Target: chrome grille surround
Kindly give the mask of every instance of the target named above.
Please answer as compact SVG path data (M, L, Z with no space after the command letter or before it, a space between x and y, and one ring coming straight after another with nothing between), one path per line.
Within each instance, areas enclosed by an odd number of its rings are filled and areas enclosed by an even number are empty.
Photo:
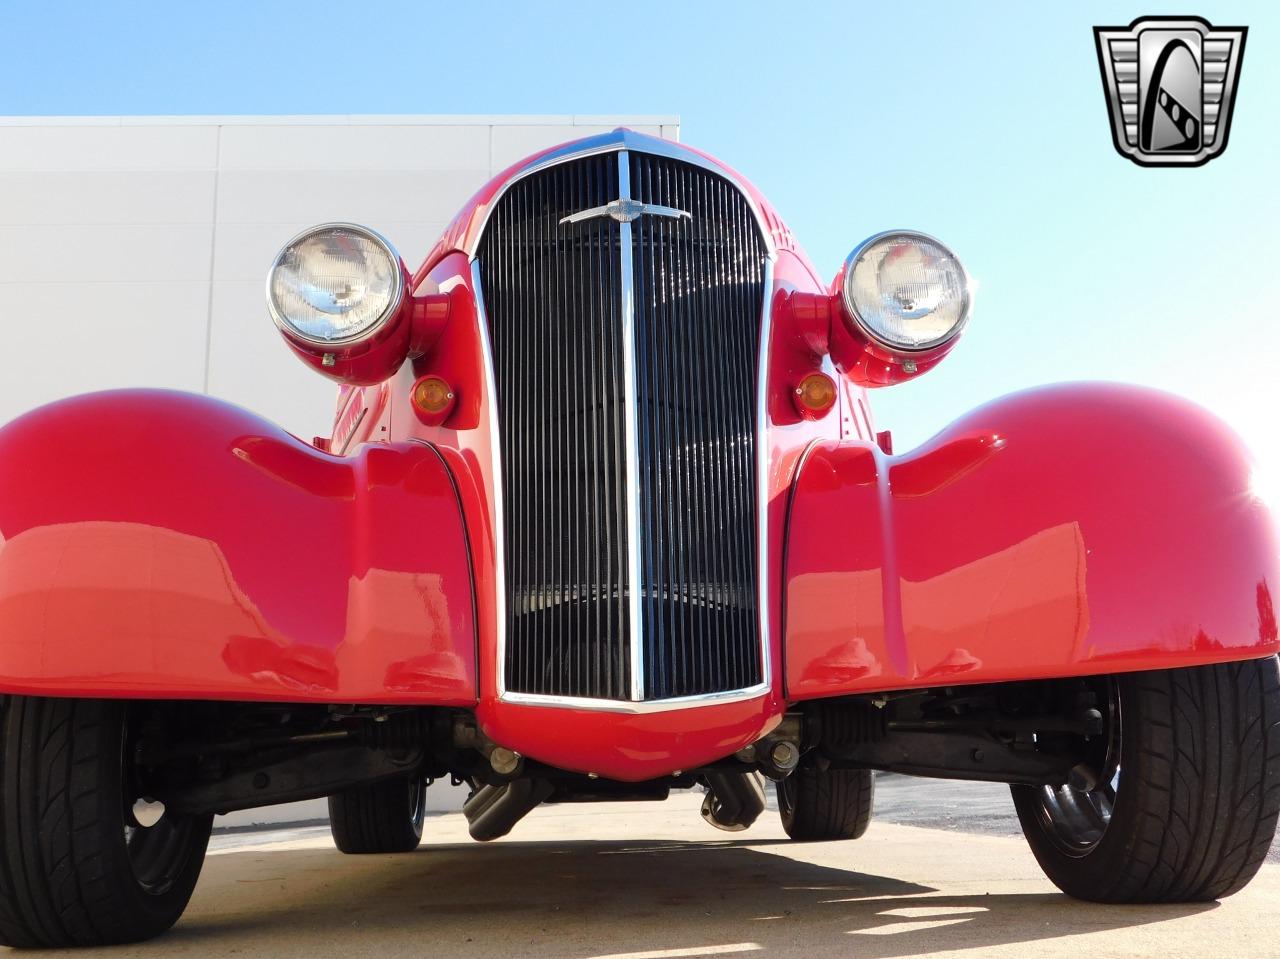
M495 531L498 636L497 685L500 698L505 702L626 712L648 712L744 700L763 696L772 686L772 662L769 654L771 610L768 593L767 462L765 389L771 336L771 302L774 250L770 231L750 195L732 175L705 158L674 143L625 131L618 132L565 147L533 162L510 178L489 204L468 245L482 347L490 423L493 487L490 492ZM503 450L494 362L479 251L491 218L503 197L524 178L550 167L598 154L616 154L619 199L631 199L632 152L661 157L706 170L735 190L750 212L763 253L760 276L762 291L759 315L754 421L755 485L755 569L758 659L753 665L758 681L742 687L687 695L646 697L645 640L641 616L642 590L628 589L627 620L630 657L626 699L527 692L508 688L508 590L503 479ZM632 235L631 222L617 223L621 294L626 450L626 561L628 585L641 582L640 489L638 466L634 263L638 254Z

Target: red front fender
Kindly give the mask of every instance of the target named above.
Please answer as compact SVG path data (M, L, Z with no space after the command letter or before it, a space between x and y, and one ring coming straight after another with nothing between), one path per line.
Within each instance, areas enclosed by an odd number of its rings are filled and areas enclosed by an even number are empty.
M1252 461L1236 436L1205 411L1185 401L1138 387L1083 384L1044 388L1001 399L974 411L911 454L889 458L867 444L825 443L810 450L794 486L788 534L785 582L785 668L788 696L799 699L927 685L1014 680L1163 668L1266 656L1280 649L1272 592L1280 580L1280 556L1272 518L1251 487Z
M0 430L0 691L44 695L165 697L342 702L471 704L476 698L473 604L465 534L454 488L440 457L425 445L366 446L347 458L328 456L243 410L196 395L140 390L79 396L35 411Z

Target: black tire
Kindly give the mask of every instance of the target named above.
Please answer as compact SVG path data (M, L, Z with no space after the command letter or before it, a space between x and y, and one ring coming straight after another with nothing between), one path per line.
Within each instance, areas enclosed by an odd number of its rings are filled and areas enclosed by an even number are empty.
M872 771L859 769L852 770L822 769L802 764L790 776L776 783L778 805L783 827L790 839L800 841L822 841L856 839L864 834L873 815L874 781Z
M1096 789L1013 786L1014 800L1026 839L1048 878L1067 894L1085 900L1108 903L1199 902L1224 898L1243 888L1257 872L1272 842L1280 809L1280 684L1275 656L1262 660L1116 676L1110 684L1118 700L1119 758L1113 788L1108 788L1109 770ZM1111 795L1109 816L1101 816L1095 829L1080 829L1063 808L1107 809L1106 795Z
M425 812L425 783L420 777L407 780L395 779L346 790L328 797L331 832L337 848L345 854L379 854L412 852L420 845Z
M123 702L6 697L0 731L0 942L14 947L61 947L129 943L151 938L169 929L184 911L201 871L213 816L182 816L166 812L150 829L138 827L129 811L136 797L129 785L133 778L126 769L129 706Z

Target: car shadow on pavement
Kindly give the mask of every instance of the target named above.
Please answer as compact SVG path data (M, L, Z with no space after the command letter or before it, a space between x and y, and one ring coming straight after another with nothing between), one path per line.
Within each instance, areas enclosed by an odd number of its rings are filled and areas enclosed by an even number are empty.
M722 954L893 957L1055 939L1182 918L1213 906L1107 907L1076 902L1055 894L952 895L927 886L807 861L823 846L787 845L787 855L772 853L773 842L620 841L426 846L412 855L345 857L330 849L248 850L211 855L188 914L168 936L113 955L227 954L245 952L280 956L421 954L428 943L432 954L545 956L571 959L667 950L686 957L713 946ZM856 862L856 844L849 844L849 859Z

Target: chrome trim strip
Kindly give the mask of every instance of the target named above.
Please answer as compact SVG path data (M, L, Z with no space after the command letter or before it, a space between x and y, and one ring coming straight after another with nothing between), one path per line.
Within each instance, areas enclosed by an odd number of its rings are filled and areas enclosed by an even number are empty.
M634 253L631 221L624 221L619 224L620 288L623 366L624 440L627 497L626 508L627 540L629 644L630 648L630 698L637 703L644 699L643 623L641 614L642 586L640 564L639 477L638 454L638 404L637 391L634 270ZM621 149L618 153L619 198L626 201L631 199L629 152Z
M761 211L745 184L734 174L717 163L676 142L620 128L609 133L567 144L527 164L508 179L489 201L480 220L472 225L472 234L465 239L466 245L463 250L471 260L475 259L478 245L494 209L511 186L528 175L553 165L596 154L618 151L633 151L670 158L704 168L727 180L744 198L757 221L769 259L776 257L776 247Z
M502 702L522 705L581 709L602 712L641 714L724 704L749 700L765 696L771 689L769 683L760 683L746 689L694 696L654 700L631 701L510 692L504 693L501 697Z
M767 401L772 331L773 278L774 256L771 252L766 258L763 269L763 301L761 310L760 337L757 382L756 452L758 465L757 480L758 589L759 593L758 607L761 650L761 667L762 683L766 689L771 688L773 677L773 662L770 654L772 626L769 581L770 577L769 528L769 461L767 418L768 414Z
M773 271L776 254L763 221L757 218L765 244L757 385L756 428L757 459L758 607L762 681L748 688L693 696L644 701L643 651L639 583L638 458L636 444L638 408L635 394L634 293L634 256L630 222L620 223L620 243L624 345L624 398L629 414L626 421L626 449L629 489L627 508L630 595L631 701L514 692L506 690L506 581L501 448L496 399L496 382L478 259L471 252L471 276L483 361L483 371L488 405L492 468L491 505L494 527L497 639L496 685L499 701L513 704L638 714L747 701L769 695L773 685L773 661L770 655L772 630L769 575L768 496L769 461L767 411L767 390L772 333ZM620 196L630 198L629 151L613 143L605 147L550 157L519 173L520 178L555 162L596 153L618 151ZM721 169L705 161L698 164L727 179L750 203L750 196ZM664 153L678 160L691 161L683 153ZM645 141L669 143L646 136ZM641 152L656 153L646 147Z
M493 524L495 568L495 604L497 640L497 671L496 682L499 698L506 698L506 598L502 463L496 392L496 381L480 272L479 261L474 259L470 263L472 285L483 360L482 364L490 434L490 461L491 465L490 508Z

